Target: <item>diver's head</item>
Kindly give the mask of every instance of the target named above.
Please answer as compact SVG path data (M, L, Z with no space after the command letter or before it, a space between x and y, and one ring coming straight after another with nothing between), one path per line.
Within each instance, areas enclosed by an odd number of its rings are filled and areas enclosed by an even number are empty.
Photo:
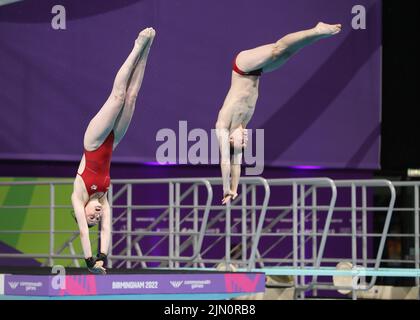
M90 199L86 205L85 208L85 215L87 223L89 227L93 227L99 223L102 217L103 211L103 207L101 203L100 203L98 199Z

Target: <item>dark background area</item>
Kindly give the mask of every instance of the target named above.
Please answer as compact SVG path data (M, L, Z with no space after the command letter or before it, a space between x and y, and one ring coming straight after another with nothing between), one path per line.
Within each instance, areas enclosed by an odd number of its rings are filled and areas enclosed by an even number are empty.
M420 153L419 132L420 120L417 115L419 107L418 99L419 95L419 61L420 53L419 38L416 34L419 28L420 9L417 1L403 1L383 0L383 91L381 159L382 175L392 172L405 174L407 168L420 168Z
M420 124L418 114L419 78L419 65L420 47L416 33L419 28L418 23L420 16L419 4L415 1L401 1L383 0L383 62L382 111L381 170L375 173L378 178L384 178L396 180L420 180L407 176L407 168L420 168L420 153L419 130ZM412 253L414 242L412 238L391 237L387 239L383 259L407 259ZM414 233L414 228L412 216L413 211L403 215L399 214L393 216L391 221L390 232L395 233ZM397 193L396 207L412 207L414 200L413 188L400 188ZM378 284L393 285L413 285L414 280L406 278L395 279L387 278L378 279ZM374 232L381 232L384 225L385 215L377 214L374 220ZM374 199L375 205L379 206L387 202L387 195L378 190L375 194ZM381 267L414 267L414 265L385 263ZM380 242L378 238L375 244L376 250Z

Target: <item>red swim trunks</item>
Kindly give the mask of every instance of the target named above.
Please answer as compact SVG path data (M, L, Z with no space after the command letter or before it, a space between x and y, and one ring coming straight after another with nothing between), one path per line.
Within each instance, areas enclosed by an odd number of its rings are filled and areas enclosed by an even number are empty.
M248 72L245 72L240 69L239 68L236 63L237 56L236 56L233 62L233 71L234 71L239 74L245 76L261 76L263 71L262 67L261 69L260 69Z

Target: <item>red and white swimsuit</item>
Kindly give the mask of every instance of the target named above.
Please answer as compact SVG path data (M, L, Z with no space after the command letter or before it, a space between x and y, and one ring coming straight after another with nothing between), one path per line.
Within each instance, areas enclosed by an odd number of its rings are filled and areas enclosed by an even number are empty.
M111 132L100 147L93 151L84 150L85 160L85 167L84 171L80 175L84 182L89 196L95 193L100 192L104 193L107 192L110 184L110 166L113 148L114 138L114 134L112 130Z

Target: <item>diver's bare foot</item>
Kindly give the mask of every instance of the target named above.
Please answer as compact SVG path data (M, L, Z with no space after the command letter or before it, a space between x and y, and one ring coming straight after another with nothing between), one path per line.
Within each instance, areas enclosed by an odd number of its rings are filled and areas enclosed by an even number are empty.
M143 30L139 33L138 37L135 42L135 43L141 47L144 47L151 39L152 41L155 36L156 32L153 28L150 27Z
M321 37L329 37L337 34L341 32L342 28L342 25L340 24L334 24L332 25L321 22L320 21L314 29L317 34Z

